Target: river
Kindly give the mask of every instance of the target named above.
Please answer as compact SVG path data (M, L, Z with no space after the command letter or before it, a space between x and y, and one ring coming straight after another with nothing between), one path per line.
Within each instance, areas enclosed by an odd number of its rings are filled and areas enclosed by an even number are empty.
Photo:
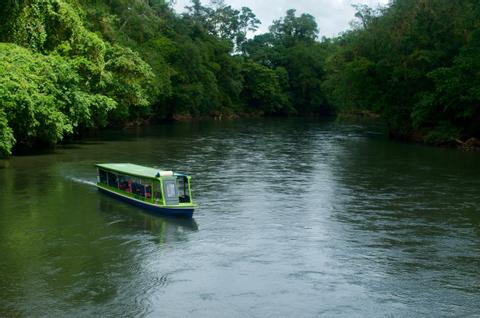
M480 154L390 141L380 126L343 124L329 121L298 119L245 119L233 121L212 121L166 125L133 130L107 131L79 143L59 147L54 151L14 158L0 162L0 317L348 317L480 317ZM194 201L200 206L191 221L150 215L96 191L94 163L129 162L185 172L191 175Z

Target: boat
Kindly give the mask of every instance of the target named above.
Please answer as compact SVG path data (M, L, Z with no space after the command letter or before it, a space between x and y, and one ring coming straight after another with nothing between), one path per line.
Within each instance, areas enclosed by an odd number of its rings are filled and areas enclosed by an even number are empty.
M192 218L194 211L197 206L193 202L190 185L191 177L187 175L170 171L161 170L129 163L109 163L105 164L96 164L97 172L97 186L98 190L121 200L142 208L165 215Z

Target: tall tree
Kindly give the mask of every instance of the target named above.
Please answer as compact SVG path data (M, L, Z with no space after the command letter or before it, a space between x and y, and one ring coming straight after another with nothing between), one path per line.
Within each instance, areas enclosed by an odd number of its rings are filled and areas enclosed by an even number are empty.
M480 26L477 18L480 11L480 5L475 1L394 0L388 7L376 10L363 6L358 7L356 16L359 20L354 29L335 41L335 52L328 58L327 69L327 78L323 86L328 93L330 101L339 109L349 109L372 110L383 115L389 126L392 136L420 140L435 143L450 143L457 138L466 138L470 136L479 136L479 126L476 94L477 90L476 71L479 67L472 57L478 53L475 38Z
M294 9L286 11L286 16L273 22L269 33L256 36L244 44L242 48L245 56L265 66L275 69L280 68L287 72L288 85L284 86L291 105L290 112L299 113L319 113L326 114L332 112L322 89L322 82L324 78L324 62L326 58L326 46L316 41L319 32L314 17L308 14L297 15Z

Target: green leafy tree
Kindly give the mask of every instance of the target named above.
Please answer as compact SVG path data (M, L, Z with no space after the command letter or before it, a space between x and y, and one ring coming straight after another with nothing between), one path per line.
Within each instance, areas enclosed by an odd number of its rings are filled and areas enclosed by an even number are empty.
M292 113L316 113L327 114L332 111L324 94L322 84L324 77L324 63L327 57L327 47L316 41L318 30L314 17L307 14L296 16L296 10L288 10L284 18L274 21L269 33L257 36L243 45L243 51L245 56L272 69L280 68L287 72L284 78L288 79L288 85L283 85L285 95L289 97L292 107L287 108Z
M280 70L278 73L274 70L260 64L249 61L242 66L242 73L244 80L244 88L242 92L242 98L253 111L258 111L269 114L282 113L288 113L290 110L289 100L282 90Z
M392 136L436 143L451 143L454 139L479 136L476 92L478 84L476 79L478 66L474 56L479 53L475 34L479 31L478 18L480 5L474 1L395 0L389 6L379 9L372 9L365 6L356 7L358 22L354 23L354 29L332 42L334 50L327 59L326 70L327 77L323 85L331 103L339 110L370 110L381 114L388 124Z
M106 114L116 106L116 102L108 97L83 90L80 84L81 78L75 71L74 66L65 58L58 56L45 56L11 44L0 44L0 114L6 116L1 120L2 132L2 151L5 155L10 153L15 142L29 147L36 143L53 144L61 140L67 135L73 134L76 128L100 126L106 124Z
M0 104L1 114L5 116L1 122L1 153L10 154L14 145L33 146L39 144L54 144L67 136L76 134L89 127L100 127L108 124L108 117L112 120L128 120L147 108L157 91L152 83L154 76L149 65L143 61L139 55L130 49L106 42L98 35L88 30L85 26L82 8L75 2L56 0L33 0L26 2L11 2L0 12L6 21L2 26L1 40L13 42L25 48L4 44L0 45L0 93L2 100Z
M318 35L318 27L314 17L309 14L303 14L297 18L295 9L289 9L284 18L274 21L272 26L270 27L270 31L276 39L280 40L286 46L292 45L299 41L314 41Z

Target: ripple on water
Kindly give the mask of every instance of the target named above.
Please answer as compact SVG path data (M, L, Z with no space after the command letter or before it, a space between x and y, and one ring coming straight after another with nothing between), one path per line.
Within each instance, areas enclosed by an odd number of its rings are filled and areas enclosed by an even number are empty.
M225 317L362 317L478 316L480 276L480 216L478 155L388 141L380 128L296 119L277 119L194 123L151 127L143 131L113 132L102 140L67 149L58 149L56 154L13 158L0 172L0 316ZM150 215L94 191L95 163L126 161L187 172L193 175L194 200L200 205L193 221L177 220Z

